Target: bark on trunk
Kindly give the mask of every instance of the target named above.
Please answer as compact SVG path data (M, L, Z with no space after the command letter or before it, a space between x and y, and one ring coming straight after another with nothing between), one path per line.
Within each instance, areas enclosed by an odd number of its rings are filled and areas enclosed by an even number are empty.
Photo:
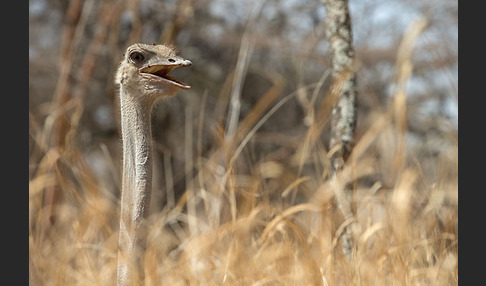
M357 111L357 101L356 78L353 68L354 57L355 53L353 48L351 23L347 0L323 0L327 14L325 19L326 29L326 36L329 42L332 73L334 80L341 81L342 93L337 103L332 112L330 150L334 147L338 148L332 159L333 166L336 171L342 168L344 163L351 152L353 145L353 137L356 124Z
M356 123L357 113L357 98L356 77L353 68L355 52L354 53L351 23L347 0L323 0L326 9L325 28L326 36L329 42L331 67L332 71L333 81L339 83L341 93L337 103L332 110L331 121L331 129L330 150L336 151L331 155L331 162L334 172L336 172L342 169L353 148L353 140ZM353 216L350 203L347 199L342 188L338 187L335 191L335 202L344 222L350 220ZM344 230L340 239L343 252L349 260L351 258L353 245L352 234L352 225L348 225Z

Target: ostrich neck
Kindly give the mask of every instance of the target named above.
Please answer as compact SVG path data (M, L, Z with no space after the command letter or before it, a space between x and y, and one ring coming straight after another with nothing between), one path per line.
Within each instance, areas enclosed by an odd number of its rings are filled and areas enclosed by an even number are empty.
M151 124L150 115L152 105L148 106L142 101L131 97L121 95L120 103L121 111L121 129L122 137L123 159L122 199L123 204L123 194L132 194L131 203L135 209L132 214L134 221L139 221L145 217L146 211L150 198L152 169L151 154L152 150L151 143L152 138L151 133Z
M118 281L127 281L134 266L138 268L138 277L143 279L143 263L146 244L146 228L144 225L144 220L147 216L151 193L152 169L151 125L150 118L153 101L144 100L140 97L135 97L129 94L122 85L120 91L121 126L123 155L122 187L121 198L121 209L119 243L119 260L125 258L125 263L119 263L118 274Z

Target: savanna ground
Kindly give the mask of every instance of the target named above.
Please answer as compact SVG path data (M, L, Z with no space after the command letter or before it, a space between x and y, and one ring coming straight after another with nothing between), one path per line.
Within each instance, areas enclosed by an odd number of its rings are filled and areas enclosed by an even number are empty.
M29 81L29 281L31 285L114 285L116 275L119 211L120 145L116 93L113 83L113 71L129 41L174 42L194 65L177 76L193 86L191 90L160 101L154 111L154 179L146 260L146 285L456 285L458 280L458 169L457 126L445 110L447 100L457 100L457 73L457 48L438 45L447 37L446 24L454 23L454 8L439 10L419 1L410 1L423 17L409 21L403 29L389 25L391 45L382 50L365 43L366 31L356 31L357 69L360 108L354 150L344 169L334 176L330 172L328 141L331 87L321 21L314 22L310 31L292 25L291 15L307 15L319 19L319 2L270 13L287 1L266 1L253 27L244 25L252 7L240 10L242 24L228 24L213 6L219 1L181 1L179 5L145 1L74 1L68 4L54 1L41 2L53 9L32 11ZM343 222L332 203L336 193L344 193L351 204L354 217ZM354 246L351 260L343 256L339 238L346 226L352 227ZM227 127L230 98L239 92L241 97L238 126ZM54 30L57 15L59 32L50 51L34 35ZM380 6L372 0L362 10L351 9L353 23L368 27L362 14ZM214 29L219 41L209 40L204 31ZM292 28L302 32L297 47ZM418 30L417 26L424 18L427 25ZM50 206L49 194L53 194L55 203ZM433 80L437 74L448 82ZM238 79L245 81L238 90ZM228 140L228 131L235 135Z

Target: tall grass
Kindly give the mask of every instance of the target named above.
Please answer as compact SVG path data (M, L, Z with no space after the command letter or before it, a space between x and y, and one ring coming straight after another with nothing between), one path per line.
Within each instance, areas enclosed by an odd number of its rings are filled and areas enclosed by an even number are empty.
M370 126L357 143L354 156L343 172L333 179L327 175L329 155L320 143L310 147L306 157L293 162L303 162L305 171L298 175L299 164L269 157L254 164L250 172L239 172L237 161L225 165L223 146L215 147L210 158L196 158L196 171L186 192L174 207L151 215L147 223L150 227L146 263L147 285L293 285L452 285L457 283L458 228L457 223L457 144L439 155L435 180L432 184L424 185L427 180L413 154L408 154L399 170L387 169L397 156L404 156L392 150L401 150L397 141L397 127L390 118L394 112L370 114ZM37 170L31 178L29 207L30 213L30 280L32 285L113 285L115 280L119 202L102 189L76 148L72 145L69 150L45 150L42 156L32 156L31 165L37 165ZM57 207L57 220L41 239L39 230L43 215L42 189L56 183L61 186L64 198ZM352 221L335 221L331 201L337 189L344 190L352 203L355 215ZM350 262L341 254L338 239L344 225L354 223L356 247ZM65 168L55 173L42 171L55 160L61 161ZM284 148L294 151L287 156L296 155L302 142ZM31 130L35 134L42 135L42 130Z
M259 129L281 107L302 92L318 94L323 82L303 86L291 93L280 96L283 80L275 75L273 85L235 129L233 140L215 139L207 155L202 155L200 143L204 125L193 126L193 114L186 109L186 190L180 199L148 217L149 232L146 257L146 285L456 285L458 280L457 139L455 135L443 134L448 147L439 154L430 175L406 140L406 96L403 90L397 90L394 101L386 111L375 110L362 119L355 147L346 167L334 177L329 174L331 150L326 150L325 145L319 138L331 110L332 98L309 108L307 130L298 137L290 137L282 131L283 140L275 139L276 150L256 160L247 150L252 148L251 144L261 139ZM114 285L116 274L119 214L119 200L96 179L95 170L87 164L76 144L77 126L82 110L82 100L73 100L70 106L68 139L63 149L47 149L50 116L41 125L31 118L31 142L29 198L30 285ZM56 222L45 229L48 214L43 206L43 190L56 185L63 193L55 208ZM339 220L332 202L337 193L342 194L351 202L353 218L343 221ZM339 237L347 225L353 226L354 247L351 261L343 255L339 243ZM206 100L202 100L197 123L205 120ZM165 164L165 177L171 178L170 159ZM118 165L117 158L109 164Z

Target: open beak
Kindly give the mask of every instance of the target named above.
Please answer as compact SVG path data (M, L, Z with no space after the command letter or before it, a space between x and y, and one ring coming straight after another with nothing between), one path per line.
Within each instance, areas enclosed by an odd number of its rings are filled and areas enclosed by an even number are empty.
M150 64L146 66L139 69L140 74L146 78L153 80L164 81L176 86L182 89L188 89L192 88L189 85L174 77L169 75L171 71L179 67L188 67L192 65L191 61L183 59L179 57L172 57L168 62L160 63Z

